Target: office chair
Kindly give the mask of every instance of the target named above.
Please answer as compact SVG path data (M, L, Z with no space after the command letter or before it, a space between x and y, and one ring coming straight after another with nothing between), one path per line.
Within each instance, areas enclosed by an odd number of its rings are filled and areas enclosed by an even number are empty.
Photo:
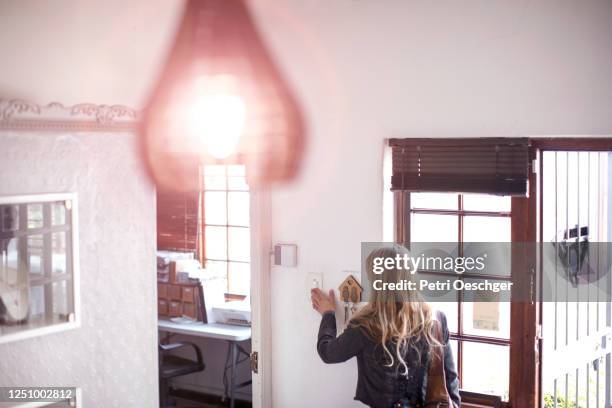
M169 344L159 344L159 375L160 397L160 407L166 407L168 403L169 387L169 380L175 377L181 376L202 371L206 368L203 361L201 351L196 344L189 342L178 342ZM179 349L186 346L192 347L196 355L196 361L169 354L167 352Z

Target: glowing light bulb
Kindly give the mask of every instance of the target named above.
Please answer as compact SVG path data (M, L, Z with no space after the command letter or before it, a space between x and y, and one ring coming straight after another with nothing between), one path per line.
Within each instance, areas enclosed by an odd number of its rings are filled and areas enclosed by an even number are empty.
M203 79L195 85L195 95L187 109L186 122L186 128L193 143L200 146L203 151L218 159L223 159L234 153L245 127L246 115L246 104L243 98L236 93L222 89L225 81L212 81L213 87ZM214 86L215 83L222 86Z

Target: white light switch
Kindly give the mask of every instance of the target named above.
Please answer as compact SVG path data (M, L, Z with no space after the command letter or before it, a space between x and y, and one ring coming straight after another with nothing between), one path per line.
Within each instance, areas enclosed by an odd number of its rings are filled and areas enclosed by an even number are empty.
M311 289L318 288L322 290L323 286L322 284L323 282L323 278L321 273L309 273L307 277L308 292L309 290L309 293Z

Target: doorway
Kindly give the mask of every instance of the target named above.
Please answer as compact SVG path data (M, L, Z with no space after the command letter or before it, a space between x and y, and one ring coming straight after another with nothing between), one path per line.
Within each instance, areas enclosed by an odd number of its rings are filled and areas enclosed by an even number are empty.
M199 170L199 188L180 196L170 193L157 191L158 223L158 248L174 256L178 254L190 255L190 261L202 266L190 271L189 279L196 278L202 283L204 318L196 317L197 323L185 322L185 328L175 326L182 323L184 312L169 313L161 310L158 324L164 334L164 342L169 343L168 332L174 341L190 342L200 349L207 369L173 379L171 397L215 405L228 403L232 406L269 406L270 386L264 374L269 370L269 328L269 280L270 224L269 193L265 190L251 190L247 183L244 165L206 165ZM177 349L169 354L190 358ZM158 287L169 286L165 280L160 281L158 269ZM226 335L239 333L243 333L234 339ZM159 291L161 305L165 295ZM219 336L219 330L226 334Z

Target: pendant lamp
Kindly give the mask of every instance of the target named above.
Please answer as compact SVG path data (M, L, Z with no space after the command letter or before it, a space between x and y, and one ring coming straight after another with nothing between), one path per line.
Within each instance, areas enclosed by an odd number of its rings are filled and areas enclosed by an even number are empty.
M142 128L144 158L157 185L167 191L187 191L199 188L197 169L204 164L227 164L240 163L245 165L250 186L267 185L292 179L298 172L304 148L304 123L299 105L264 44L244 0L188 0L174 43L145 112Z

